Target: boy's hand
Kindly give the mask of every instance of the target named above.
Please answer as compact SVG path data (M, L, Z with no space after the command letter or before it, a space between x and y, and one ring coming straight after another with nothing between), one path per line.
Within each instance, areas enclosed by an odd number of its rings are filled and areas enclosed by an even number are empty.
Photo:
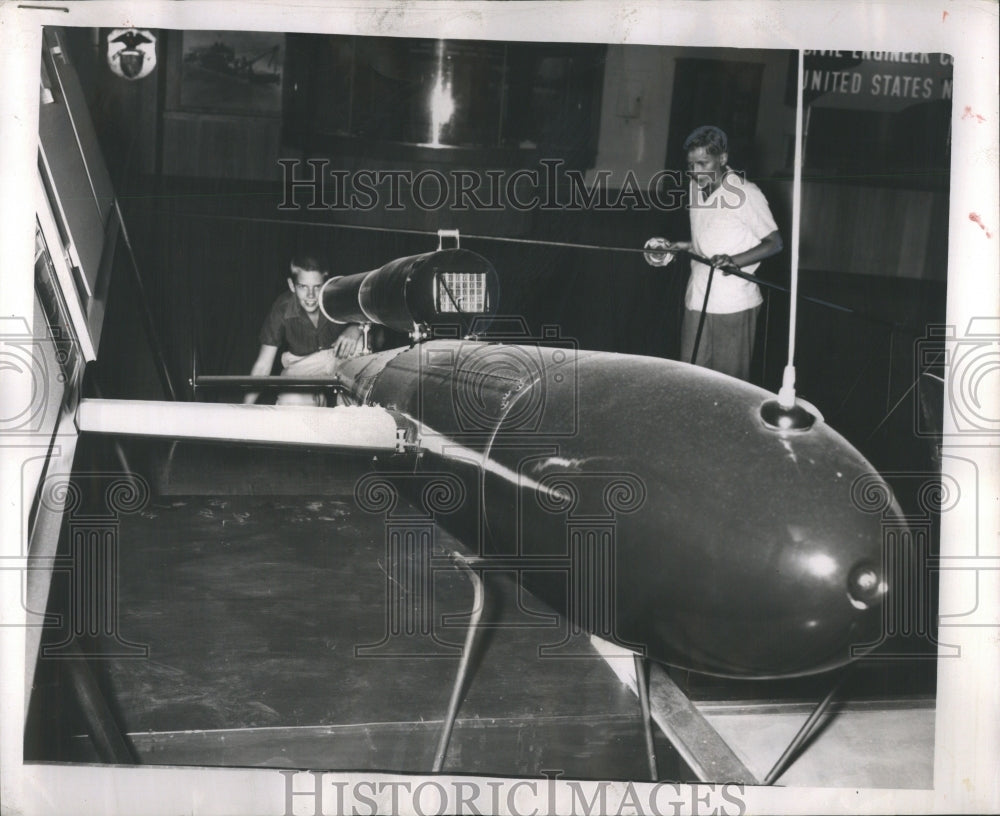
M355 356L361 349L363 334L361 327L356 324L351 324L340 334L332 347L333 355L339 359L344 359Z

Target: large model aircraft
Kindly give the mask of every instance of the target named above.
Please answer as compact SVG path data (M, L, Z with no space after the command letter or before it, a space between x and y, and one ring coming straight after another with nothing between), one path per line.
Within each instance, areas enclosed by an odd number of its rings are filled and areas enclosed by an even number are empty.
M378 473L434 510L433 478L443 476L457 499L454 511L440 518L475 556L474 569L525 567L529 590L570 617L577 629L618 643L649 660L728 678L777 678L819 673L845 665L877 641L888 587L881 563L885 524L902 522L888 487L863 456L807 407L776 411L772 393L700 367L658 358L580 350L556 337L515 338L496 317L498 273L486 258L458 247L393 260L374 270L328 281L322 306L332 320L381 325L410 335L409 344L344 360L321 379L250 383L254 387L330 387L340 395L336 407L266 406L79 398L83 364L96 358L108 275L106 253L94 246L93 212L71 207L65 191L86 178L95 201L101 235L124 229L106 175L85 151L96 140L81 111L74 77L49 41L42 85L56 91L54 105L43 105L38 187L38 298L56 339L72 346L60 361L64 373L59 426L82 432L378 451ZM42 562L54 554L59 524L40 511L32 529L32 556ZM50 575L42 571L28 583L30 608L43 609ZM29 689L38 649L37 632L27 654ZM601 520L600 534L575 522Z
M458 511L441 518L474 553L524 567L562 559L566 569L587 571L590 586L569 612L577 624L671 665L721 676L771 678L822 672L845 664L878 636L886 585L882 572L883 512L872 512L872 494L892 495L873 468L851 445L817 417L804 427L767 413L776 396L754 386L700 367L665 359L573 349L553 338L528 344L482 341L495 299L497 273L487 260L465 249L447 249L392 261L375 270L328 281L323 292L324 311L337 322L364 321L412 334L412 344L338 362L325 380L295 381L295 386L337 383L343 407L314 408L83 400L79 427L92 432L315 445L383 449L378 466L388 474L451 474L464 498ZM573 517L597 515L614 521L614 540L567 542L567 525ZM564 606L563 575L548 581L533 579L530 589L557 606ZM566 547L584 548L574 559Z
M850 444L800 404L785 412L768 391L693 365L656 358L576 350L550 342L502 343L473 338L487 326L496 289L496 271L483 257L457 248L397 259L373 271L327 281L322 308L336 322L362 321L411 332L410 345L332 363L327 376L315 379L268 378L279 388L336 386L340 407L232 405L83 399L77 412L80 430L101 433L379 451L376 472L417 504L440 520L476 557L470 566L480 574L493 569L516 570L526 588L569 617L574 628L633 650L640 703L649 729L649 700L641 657L681 668L733 678L782 678L822 672L846 665L878 643L887 586L882 557L885 524L903 524L887 484ZM474 616L435 761L440 770L464 685L476 622ZM651 774L657 774L652 733L647 729ZM260 378L234 378L241 384L259 388ZM461 336L434 340L436 333Z

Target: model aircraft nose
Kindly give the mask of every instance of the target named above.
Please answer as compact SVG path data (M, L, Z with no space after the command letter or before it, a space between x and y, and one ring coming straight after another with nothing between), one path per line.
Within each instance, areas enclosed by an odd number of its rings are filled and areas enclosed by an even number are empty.
M804 584L813 583L815 591L824 591L839 599L842 595L855 609L866 610L881 603L888 587L879 567L867 557L852 561L851 550L833 543L827 543L816 548L803 551L793 550L794 556L800 563L799 568L792 571L794 580L801 580ZM791 537L793 542L808 544L800 533L797 537L794 533ZM837 557L842 551L846 556L846 560Z
M867 609L881 602L887 590L887 585L877 568L869 562L864 561L855 565L848 577L847 586L847 594L852 604L859 609Z
M633 529L626 521L618 529L620 547L636 560L620 558L619 610L646 609L647 617L622 618L616 635L622 642L638 644L654 659L710 674L734 677L771 678L809 674L837 668L869 651L881 640L882 605L890 587L877 561L881 537L879 526L863 516L847 519L848 513L789 506L735 507L699 505L697 497L686 493L679 502L660 501L667 513L652 512ZM769 523L769 519L779 513L813 512L814 517L799 524ZM674 536L687 542L685 547L674 547L664 541ZM643 546L638 542L656 542L654 528L660 531L660 543ZM654 590L647 575L658 575Z
M583 417L602 411L604 394L620 394L628 388L626 376L650 391L634 401L651 406L648 412L634 411L628 427L617 427L586 446L595 450L602 441L607 456L592 467L636 474L646 489L643 507L615 519L617 593L621 641L640 644L652 658L708 673L736 677L771 677L803 675L836 668L866 652L880 641L884 599L890 590L882 566L883 535L901 519L891 497L878 513L857 498L855 484L876 480L887 497L891 495L866 460L821 420L804 432L772 428L760 420L758 408L767 394L746 384L687 367L665 372L660 380L638 361L623 361L598 389L588 389L580 404Z
M771 597L758 601L759 607L769 611L781 609L784 613L761 617L762 626L773 629L770 633L759 632L750 640L771 645L768 661L790 674L799 673L805 666L796 666L797 656L809 655L814 664L811 670L834 667L862 654L878 642L882 619L881 606L889 588L881 567L872 560L873 548L858 546L863 539L870 541L874 531L862 539L856 527L854 536L833 535L826 529L791 537L779 543L781 565L770 581L764 571L756 575ZM730 646L735 655L742 647L734 642ZM761 663L760 672L768 672Z

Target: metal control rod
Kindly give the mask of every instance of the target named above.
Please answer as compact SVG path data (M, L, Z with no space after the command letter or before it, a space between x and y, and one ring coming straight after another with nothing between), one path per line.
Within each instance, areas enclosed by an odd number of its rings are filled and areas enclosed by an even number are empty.
M271 389L290 390L328 388L343 392L347 389L338 379L311 377L222 375L199 375L188 380L194 389L205 388L235 388L251 390L266 390Z

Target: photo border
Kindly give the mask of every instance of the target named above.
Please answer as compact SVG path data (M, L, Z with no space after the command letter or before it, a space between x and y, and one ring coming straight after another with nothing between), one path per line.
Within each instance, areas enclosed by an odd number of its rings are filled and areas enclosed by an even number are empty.
M273 2L240 2L238 26L242 30L482 39L543 40L748 48L857 49L950 53L955 57L952 126L952 182L949 216L947 321L960 339L979 337L977 325L997 326L995 311L1000 300L998 181L997 4L990 2L726 2L634 2L622 7L595 0L526 2L343 0L283 5ZM974 463L980 483L962 486L978 493L979 519L962 508L942 518L940 610L948 620L946 641L961 648L961 658L938 660L933 790L747 788L734 804L702 798L709 786L684 786L691 812L734 812L741 803L749 813L854 813L990 812L1000 808L996 770L1000 747L997 690L1000 686L997 525L998 436L968 434L945 412L943 473L963 480L968 471L950 470L958 457ZM23 462L39 452L28 443L0 442L0 484L7 486L0 533L0 767L0 801L5 812L34 814L289 813L288 775L278 770L91 766L23 764L25 613L21 605L24 574L23 509L14 500ZM232 29L235 4L224 0L128 3L72 0L61 4L7 4L0 8L0 73L6 80L0 106L0 175L4 180L0 209L0 296L4 316L32 323L34 213L31 207L38 124L37 78L42 26L137 27L152 29ZM499 780L502 808L518 801L519 813L545 812L545 780ZM323 774L332 782L421 782L424 778L405 774ZM25 378L5 377L2 399L27 403ZM973 407L981 416L998 417L997 394L983 394L988 402ZM952 613L969 608L969 580L979 589L977 607L959 619ZM557 812L572 812L564 784L558 783ZM491 812L489 780L483 779L482 812ZM437 776L425 779L449 786L462 777ZM653 783L635 783L635 789L649 790ZM531 799L531 784L541 791Z

